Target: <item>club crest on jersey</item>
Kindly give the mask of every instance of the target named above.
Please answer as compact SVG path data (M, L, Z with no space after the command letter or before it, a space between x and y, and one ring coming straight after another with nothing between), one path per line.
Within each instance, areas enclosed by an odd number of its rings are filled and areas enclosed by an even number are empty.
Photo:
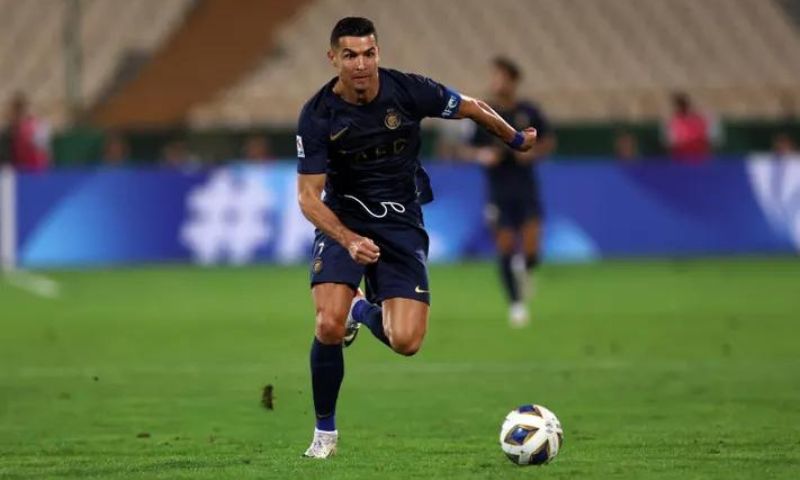
M388 109L385 119L385 126L391 130L397 129L401 123L401 119L399 114L393 109Z

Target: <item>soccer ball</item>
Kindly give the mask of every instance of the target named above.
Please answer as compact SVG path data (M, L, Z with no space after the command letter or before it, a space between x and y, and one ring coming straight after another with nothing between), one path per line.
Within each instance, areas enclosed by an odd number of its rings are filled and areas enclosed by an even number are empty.
M528 404L513 410L507 415L501 428L499 437L501 448L510 460L519 465L541 465L547 463L556 457L563 443L563 431L559 421L553 412L539 405L532 405Z

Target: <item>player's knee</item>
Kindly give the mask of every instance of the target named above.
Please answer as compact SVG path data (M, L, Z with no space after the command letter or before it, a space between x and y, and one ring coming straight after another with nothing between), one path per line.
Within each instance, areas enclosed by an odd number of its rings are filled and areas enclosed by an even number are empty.
M339 312L333 309L324 309L322 308L317 311L316 328L315 334L322 343L329 344L335 344L341 342L345 335L345 323L347 312Z
M513 233L509 231L502 231L497 235L496 242L496 247L499 254L504 255L508 255L513 253L515 249L515 239Z
M413 356L420 350L422 343L422 338L413 336L400 336L392 339L392 347L395 352L405 356Z

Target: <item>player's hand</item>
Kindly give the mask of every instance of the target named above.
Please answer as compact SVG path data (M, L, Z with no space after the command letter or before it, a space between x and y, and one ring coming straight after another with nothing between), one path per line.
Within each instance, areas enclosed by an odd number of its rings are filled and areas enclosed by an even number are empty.
M380 256L380 248L370 239L365 237L357 236L348 242L347 248L350 255L353 260L362 265L368 265L377 262Z
M524 136L524 140L521 146L517 150L521 152L525 152L529 151L533 147L537 140L537 133L536 129L532 127L529 127L521 132Z

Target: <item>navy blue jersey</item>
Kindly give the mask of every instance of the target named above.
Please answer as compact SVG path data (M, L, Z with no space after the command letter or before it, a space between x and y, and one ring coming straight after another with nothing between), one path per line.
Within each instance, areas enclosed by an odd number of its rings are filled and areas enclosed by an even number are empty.
M338 215L363 215L366 209L371 217L390 218L401 209L419 211L418 205L432 199L429 180L419 161L420 142L420 121L426 117L452 118L457 113L461 98L458 93L426 77L380 68L379 73L379 91L375 99L364 105L349 104L332 91L337 79L333 79L306 103L301 112L297 134L298 174L327 174L324 202Z
M508 198L517 198L529 196L538 189L538 182L535 171L535 167L521 164L515 160L513 151L504 146L502 142L483 129L477 128L471 143L475 146L503 146L502 160L496 165L486 169L489 186L489 194L492 200L500 200ZM505 109L493 107L509 124L519 131L529 127L536 128L538 137L542 138L550 133L550 127L546 119L536 106L528 102L520 101L512 109Z

